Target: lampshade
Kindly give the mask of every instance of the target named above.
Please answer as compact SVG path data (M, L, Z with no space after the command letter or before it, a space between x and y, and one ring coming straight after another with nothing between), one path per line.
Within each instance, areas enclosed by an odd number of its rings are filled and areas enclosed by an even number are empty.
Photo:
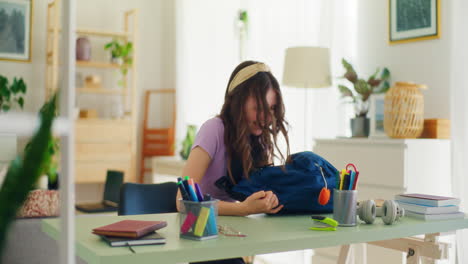
M330 70L329 49L320 47L291 47L286 50L283 77L283 84L287 86L306 88L322 88L331 86Z

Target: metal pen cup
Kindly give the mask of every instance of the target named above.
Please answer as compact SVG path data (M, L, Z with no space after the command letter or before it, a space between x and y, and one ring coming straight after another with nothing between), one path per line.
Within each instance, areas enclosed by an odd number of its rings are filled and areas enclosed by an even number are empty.
M357 221L356 220L357 194L357 190L340 190L334 189L333 208L333 217L339 224L339 226L347 227L352 226L356 226Z

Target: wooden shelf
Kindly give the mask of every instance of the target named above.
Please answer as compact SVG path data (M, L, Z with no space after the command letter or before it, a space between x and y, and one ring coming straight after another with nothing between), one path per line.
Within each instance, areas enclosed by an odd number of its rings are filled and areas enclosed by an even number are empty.
M100 94L111 94L122 95L126 95L127 93L127 91L123 89L115 89L97 88L77 88L77 92L81 93Z
M128 38L130 34L125 32L117 32L107 31L88 29L77 29L76 31L77 35L99 36L102 37L122 38ZM51 28L50 27L49 32L54 32L55 28ZM61 28L59 28L58 30L59 34L61 32Z
M120 65L115 63L105 62L87 61L77 61L76 64L79 67L98 68L112 68L119 69L120 67Z
M128 33L124 32L115 32L98 30L86 29L77 29L77 34L93 36L109 37L118 38L126 38L130 35Z

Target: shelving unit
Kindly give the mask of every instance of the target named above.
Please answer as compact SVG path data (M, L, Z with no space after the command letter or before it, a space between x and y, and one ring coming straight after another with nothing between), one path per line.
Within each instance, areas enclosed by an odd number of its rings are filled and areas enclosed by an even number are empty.
M107 169L121 170L125 172L125 182L136 182L136 126L137 122L136 99L136 58L137 10L130 10L124 13L123 31L117 32L95 29L75 29L76 36L84 36L114 39L119 39L125 42L133 42L132 62L128 69L128 72L119 88L104 87L100 88L78 87L75 90L77 94L95 94L99 96L120 96L124 115L117 119L77 119L75 125L75 183L84 183L104 182ZM48 5L46 59L46 98L58 89L58 79L60 67L58 61L59 47L61 28L59 21L60 13L60 0L56 0ZM115 71L120 70L120 64L97 60L89 61L76 61L76 68L84 68ZM91 43L94 40L90 38Z

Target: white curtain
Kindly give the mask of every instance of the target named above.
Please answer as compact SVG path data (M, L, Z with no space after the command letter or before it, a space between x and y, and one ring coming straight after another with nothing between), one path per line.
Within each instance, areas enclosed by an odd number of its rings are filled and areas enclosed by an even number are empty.
M250 1L248 6L250 21L248 55L252 59L266 62L271 68L278 81L282 81L283 66L285 50L292 46L318 46L330 48L331 57L332 77L336 77L344 73L340 62L342 57L355 57L356 7L356 1L334 0L335 1L313 0L282 1L278 0L260 0L258 1ZM286 116L291 128L289 135L291 148L291 152L311 150L313 143L313 138L333 138L337 136L346 134L347 128L345 124L345 108L340 102L336 84L328 88L314 89L306 89L287 87L282 87L286 108Z
M466 103L468 99L468 80L466 77L466 72L468 68L468 34L464 33L468 25L468 16L465 15L468 8L468 1L464 0L453 0L452 11L452 18L453 32L451 56L452 60L451 67L451 115L452 125L451 129L452 147L452 183L454 196L461 198L461 211L468 212L468 192L466 189L467 185L468 157L468 104ZM456 235L457 247L457 263L468 263L468 230L459 230Z

